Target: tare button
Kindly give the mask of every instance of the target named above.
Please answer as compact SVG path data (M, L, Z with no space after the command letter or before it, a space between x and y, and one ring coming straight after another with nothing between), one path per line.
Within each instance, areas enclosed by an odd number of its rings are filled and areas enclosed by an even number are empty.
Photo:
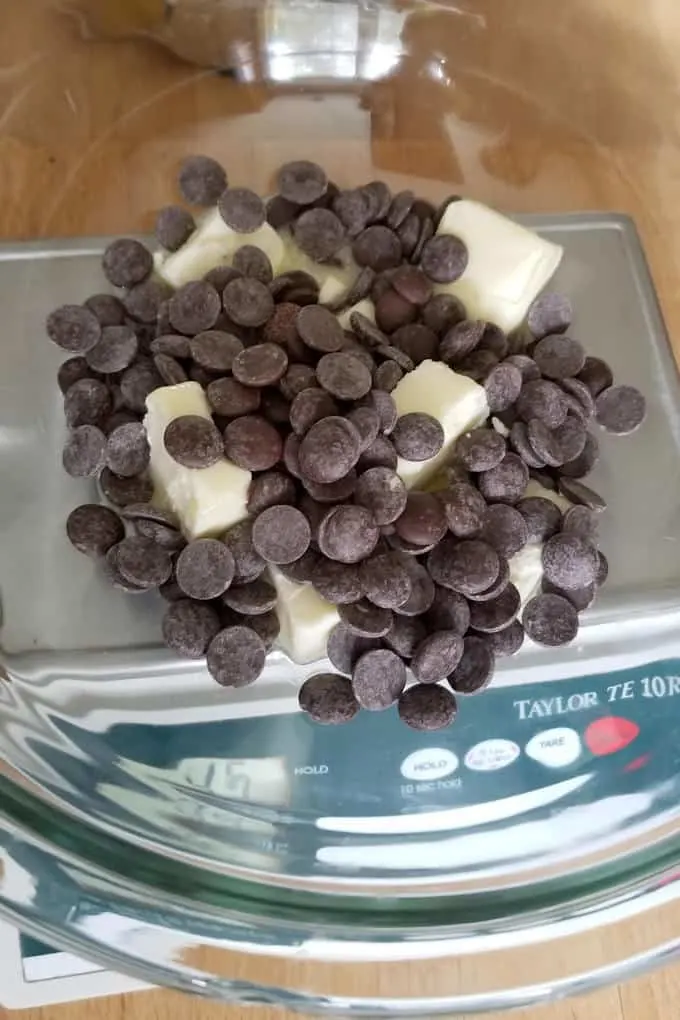
M525 750L527 755L538 762L550 768L564 768L574 763L579 757L581 753L581 741L577 732L569 728L559 727L544 731L534 736L527 744Z
M431 780L440 779L453 773L458 768L458 757L450 749L436 748L424 748L413 752L402 761L400 770L403 777L410 780Z

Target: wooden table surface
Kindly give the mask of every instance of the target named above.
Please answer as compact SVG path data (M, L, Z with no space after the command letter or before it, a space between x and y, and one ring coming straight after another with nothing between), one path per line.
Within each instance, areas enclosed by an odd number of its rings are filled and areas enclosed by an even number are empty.
M434 200L457 190L510 210L613 209L633 214L643 238L672 337L680 337L680 157L678 122L680 8L675 0L571 0L566 5L534 0L466 0L457 12L432 11L407 14L401 32L402 58L376 66L395 41L388 15L382 14L375 48L372 25L358 24L356 57L340 52L325 68L337 78L302 90L297 76L305 61L281 61L267 44L275 36L308 52L315 28L291 16L285 0L225 8L210 0L178 0L172 20L164 22L162 0L71 0L94 16L99 29L118 36L140 26L174 48L184 61L152 41L99 41L87 45L50 0L23 0L3 13L0 67L0 237L19 237L122 232L151 226L154 209L173 198L172 174L180 157L194 150L217 155L229 168L232 181L267 191L275 165L297 155L318 159L342 185L381 175L395 188L409 185ZM680 966L586 998L514 1014L521 1020L665 1020L678 1014ZM30 1020L201 1020L226 1016L257 1020L281 1016L268 1009L227 1009L164 991L30 1011ZM334 5L335 24L324 48L346 50L341 21L350 8ZM408 973L411 994L427 989L427 965L414 965ZM378 80L358 86L349 79L353 69L370 66ZM232 66L235 53L242 64L241 84L211 68Z

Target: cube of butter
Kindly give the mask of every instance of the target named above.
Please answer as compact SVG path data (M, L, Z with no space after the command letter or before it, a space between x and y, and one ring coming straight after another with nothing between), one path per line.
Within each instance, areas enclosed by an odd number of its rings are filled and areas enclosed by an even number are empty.
M327 639L332 629L339 621L339 615L336 607L320 596L311 585L305 585L290 581L277 568L271 568L271 576L278 595L276 610L280 624L279 645L283 650L296 664L307 664L325 658Z
M468 264L462 276L454 283L435 285L435 292L450 292L462 301L469 317L492 321L507 332L518 327L524 320L531 304L553 275L561 260L563 249L483 204L468 200L462 200L449 204L436 233L454 235L464 242L468 250Z
M218 535L247 516L247 500L251 476L250 472L236 466L225 458L212 466L201 469L191 469L178 464L166 451L163 436L171 420L184 415L197 415L210 419L210 410L203 388L197 382L186 382L173 386L161 387L150 394L146 399L147 412L144 422L150 447L150 471L155 490L154 501L173 510L177 515L186 536L190 539Z
M224 222L218 209L214 208L209 211L186 242L175 253L157 255L155 262L157 274L173 287L178 288L188 282L202 279L207 272L219 266L230 265L236 251L244 245L254 245L264 251L269 258L275 273L279 271L284 258L284 244L276 231L266 222L252 233L240 233L235 231Z
M392 394L400 416L414 412L423 412L435 417L441 424L444 431L444 443L440 452L427 460L418 462L398 458L397 471L408 488L421 488L452 455L455 442L463 433L484 423L490 413L484 388L465 376L458 374L442 362L437 362L427 359L400 380Z

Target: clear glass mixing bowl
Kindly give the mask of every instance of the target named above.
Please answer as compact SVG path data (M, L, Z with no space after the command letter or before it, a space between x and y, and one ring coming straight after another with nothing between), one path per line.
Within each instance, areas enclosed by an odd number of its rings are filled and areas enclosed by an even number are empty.
M671 336L680 324L677 290L680 220L677 110L679 14L671 0L648 7L628 0L403 2L182 0L27 0L2 13L0 141L2 356L0 428L0 582L4 611L0 697L0 912L30 933L133 976L231 1002L280 1004L303 1012L388 1017L468 1013L538 1002L634 974L677 955L678 828L677 729L671 702L677 692L678 520L676 489L678 386L659 311L632 221L642 237ZM97 256L107 235L150 231L155 209L173 199L176 164L191 151L213 154L228 167L231 180L268 193L276 166L296 156L317 159L342 186L378 178L434 201L458 191L517 215L566 244L567 276L586 332L659 398L647 431L604 469L599 481L620 496L605 543L614 551L611 593L589 620L579 644L560 657L533 652L502 668L496 691L465 703L456 729L433 740L398 727L392 714L368 715L336 733L312 727L295 710L295 669L279 655L261 684L231 696L157 649L159 606L103 591L62 540L63 517L83 494L57 470L61 441L53 353L46 350L42 322L50 306L86 296L98 282Z

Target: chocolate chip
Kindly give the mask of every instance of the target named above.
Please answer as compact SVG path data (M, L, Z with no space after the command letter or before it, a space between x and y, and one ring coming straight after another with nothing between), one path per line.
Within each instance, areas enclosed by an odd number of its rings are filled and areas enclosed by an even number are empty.
M400 265L402 257L402 245L396 233L388 227L381 225L374 225L368 227L357 236L352 245L352 251L355 261L361 266L369 266L377 273Z
M279 636L281 630L279 619L275 611L271 611L254 616L248 617L246 622L248 626L262 641L267 653L273 649L275 643Z
M276 604L276 589L269 582L259 577L247 584L240 584L229 589L223 594L222 599L223 604L237 613L241 613L245 616L260 616L271 611Z
M141 503L149 501L153 494L153 486L150 480L143 476L137 476L126 478L118 476L105 467L102 472L99 480L102 491L107 500L118 507L125 507L131 504Z
M491 644L495 656L500 657L506 657L514 655L521 649L525 635L523 625L517 620L513 620L510 625L492 634L486 635Z
M168 580L172 572L172 562L168 552L149 539L138 536L133 536L124 539L115 547L117 551L116 562L117 567L124 578L136 586L146 588L156 587Z
M566 598L555 594L541 594L528 602L524 610L523 623L526 634L534 641L539 644L552 647L568 644L575 638L578 631L578 616L575 608Z
M542 561L545 578L557 587L567 590L587 587L595 581L598 568L598 552L590 543L575 535L567 534L559 534L548 540L542 548Z
M469 627L470 621L470 609L467 601L461 594L439 586L435 585L432 603L427 611L426 620L428 631L451 630L461 636L465 635Z
M167 355L160 354L153 357L153 362L158 374L164 383L169 386L177 385L187 381L188 377L185 371L177 360Z
M160 245L170 252L177 251L188 239L195 229L195 221L189 212L177 205L164 206L158 213L155 225L155 236Z
M522 499L516 504L516 508L524 519L527 531L527 543L542 543L557 533L561 525L562 515L560 508L552 501L542 497L527 497Z
M439 499L433 493L419 492L410 492L407 497L405 508L394 524L398 535L407 542L414 545L429 546L439 541L447 531L447 520L444 507Z
M586 429L582 422L576 417L569 415L563 424L552 432L552 437L559 450L559 463L562 464L570 462L577 458L584 450L586 443Z
M311 366L302 364L290 364L285 374L282 378L279 385L281 392L286 399L292 402L298 394L306 389L315 388L317 380L315 370Z
M298 348L303 348L296 327L298 314L300 310L298 305L288 302L283 302L275 306L271 316L262 328L262 339L267 342L280 344L288 350L289 354L295 353Z
M196 335L190 342L190 355L198 364L212 371L221 373L231 371L234 360L243 350L243 343L236 337L220 330L206 330Z
M254 279L244 278L233 279L225 288L223 294L223 303L228 316L238 325L248 327L258 327L267 322L274 310L274 300L267 286Z
M135 521L134 527L135 533L152 541L161 547L172 553L177 552L183 548L186 543L184 538L180 531L176 528L167 526L152 520L142 518Z
M563 392L560 388L553 383L545 380L537 380L526 383L523 387L517 403L518 414L526 421L536 418L540 420L549 428L553 429L559 427L564 421L567 415L567 406Z
M332 508L324 517L319 528L318 541L319 548L323 554L342 563L356 563L370 555L374 550L379 538L379 531L374 523L370 514L363 506L343 505Z
M217 612L210 606L187 599L181 599L170 604L164 614L162 625L163 640L168 647L184 657L196 659L204 656L210 643L220 630L220 622Z
M411 212L406 217L403 222L396 230L397 235L401 243L404 257L410 260L415 250L419 240L421 229L421 224L418 216Z
M412 209L415 198L414 193L410 190L404 190L396 194L390 204L386 217L387 225L396 231L402 224Z
M355 408L347 414L347 419L355 426L360 437L362 451L370 446L377 437L380 431L381 423L377 410L374 408L366 406L361 406Z
M331 483L318 483L306 478L302 479L304 487L311 497L321 503L338 503L347 501L353 495L357 480L356 470L352 469L343 478Z
M555 379L561 379L575 376L583 369L586 357L584 349L580 343L565 336L557 335L551 335L539 340L531 353L544 377Z
M102 327L122 325L124 323L125 311L123 304L118 298L110 294L95 294L90 297L84 302L85 306L95 315Z
M530 419L526 427L527 440L540 463L553 467L558 467L562 462L562 448L551 430L539 419Z
M537 380L541 378L540 370L533 359L527 355L519 353L517 354L512 354L506 358L506 362L513 365L521 371L523 382L528 382Z
M64 397L64 408L67 425L72 428L84 425L97 425L111 412L111 397L108 389L104 383L94 379L85 378L77 381L70 386Z
M145 520L157 523L175 529L179 528L179 523L177 517L170 511L158 507L150 503L139 503L127 505L121 512L121 517L136 523L141 520Z
M480 472L492 469L500 464L506 453L506 444L504 438L493 430L485 428L478 428L463 435L457 440L455 451L458 458L470 472Z
M414 652L411 664L411 668L417 681L424 684L434 684L444 680L456 667L460 661L464 650L463 639L455 631L446 630L433 633L425 638Z
M585 505L578 505L570 507L565 513L562 524L562 532L575 535L584 539L589 542L594 542L597 536L597 521L596 514Z
M553 292L545 292L536 299L530 307L527 319L528 328L534 337L539 340L551 334L560 334L566 332L572 322L572 309L570 301L566 296Z
M460 300L451 294L435 294L427 303L422 310L423 323L441 338L458 323L464 320L466 316L465 308Z
M182 466L190 468L205 468L217 463L224 456L224 448L222 438L212 420L196 415L183 415L171 421L165 430L163 439L165 448L170 457Z
M256 279L260 282L267 285L271 283L274 275L271 263L266 253L255 245L242 245L234 254L232 262L234 269L245 277Z
M84 504L71 511L66 522L66 533L71 544L80 552L95 557L103 556L123 539L125 533L123 524L117 513L108 507L96 504Z
M489 407L492 412L498 412L507 410L517 401L523 386L523 377L519 368L507 362L493 366L483 382Z
M294 228L295 240L304 253L314 261L323 262L333 257L338 252L345 242L345 229L339 218L331 210L320 208L314 208L303 212L296 222Z
M384 219L388 212L392 201L392 197L388 186L382 181L371 181L360 189L364 195L367 205L367 218L369 222L373 222Z
M398 411L393 397L389 393L375 388L362 402L362 406L368 406L373 408L378 412L381 423L381 431L386 435L391 434L395 426L398 419Z
M156 324L160 308L168 302L172 294L172 289L166 282L150 278L128 289L123 299L123 303L128 316L135 321L135 324L143 323L149 325Z
M465 319L454 324L445 334L439 346L439 358L449 366L456 366L467 356L472 353L479 343L484 333L485 323L479 320L469 320Z
M352 688L358 703L362 708L372 711L379 711L387 708L396 702L406 686L406 669L400 657L394 652L388 649L376 649L364 653L355 664L352 675Z
M491 586L498 577L500 566L498 554L489 544L478 540L466 540L457 542L448 536L428 555L428 568L433 579L436 583L465 595L483 592Z
M497 598L501 594L502 594L508 585L510 580L509 562L505 556L499 553L499 572L497 578L488 588L481 592L475 593L467 593L467 597L470 602L487 602Z
M275 195L266 202L266 215L267 221L275 230L279 231L283 228L291 225L294 221L300 210L297 204L289 201L280 195Z
M150 350L153 355L162 355L182 360L191 357L191 352L190 339L184 335L176 334L162 334L153 340L150 345Z
M530 443L528 437L528 429L526 423L517 421L512 424L509 435L509 442L512 447L529 467L539 469L546 466L544 461L536 452Z
M260 228L265 221L265 208L262 199L252 190L245 188L230 188L222 192L217 202L217 206L222 220L233 230L241 234L252 233Z
M565 378L560 380L559 386L565 392L569 411L580 422L586 425L595 417L596 410L595 401L586 384L577 378Z
M386 392L390 392L394 390L403 377L404 374L401 368L393 361L385 361L375 369L373 377L374 385L379 389Z
M300 310L297 319L297 330L301 338L308 347L321 353L331 353L340 351L344 342L344 333L336 318L328 309L318 305L308 305Z
M484 523L480 537L497 551L508 559L521 550L526 544L528 540L528 529L524 516L514 507L499 503L488 507L485 512Z
M432 296L432 283L421 269L415 266L402 265L394 273L391 279L392 286L399 295L413 305L424 306L429 302ZM437 329L432 331L436 333Z
M492 633L502 630L510 624L519 612L521 601L519 592L514 584L507 584L503 590L492 599L481 601L473 601L470 607L472 629L484 633Z
M104 274L111 284L117 287L130 287L140 283L148 277L153 269L153 259L151 254L145 246L135 239L121 238L110 243L105 250L102 261L102 266Z
M421 217L420 231L417 242L413 251L410 257L410 262L415 263L420 262L424 247L434 234L434 226L433 219L428 215Z
M406 506L407 498L407 491L403 482L396 472L388 468L376 467L367 470L361 475L357 482L354 494L355 502L369 511L373 522L379 527L393 523L403 512Z
M177 583L184 593L191 598L204 601L216 598L223 594L232 583L235 571L234 558L225 544L215 539L205 538L192 541L183 549L178 558L175 569Z
M529 481L529 475L527 467L517 455L512 453L507 453L501 463L496 467L488 471L480 473L478 477L479 490L484 498L492 502L517 503L523 496Z
M375 305L375 316L378 327L386 333L391 334L400 327L413 322L417 316L417 310L415 306L391 288L381 295Z
M162 381L152 361L137 361L128 368L121 377L120 386L121 395L127 407L142 414L146 408L146 397L161 385Z
M315 163L305 160L299 160L284 164L277 173L276 180L278 191L289 202L299 206L309 205L321 198L326 192L328 184L327 176L323 169Z
M72 477L93 477L99 474L105 463L106 438L100 429L91 425L83 425L74 429L69 435L64 446L62 456L62 463L65 471Z
M333 199L332 210L338 217L347 231L349 237L354 238L366 227L367 207L365 197L360 189L350 189L342 191ZM354 303L347 301L348 304Z
M398 703L398 713L401 721L411 728L420 731L434 731L445 728L454 721L457 711L455 699L452 694L439 685L421 684L416 684L407 689L401 696Z
M340 618L352 632L364 637L377 638L384 636L391 628L393 617L392 612L386 609L378 607L367 600L362 600L358 602L338 606L338 611Z
M308 549L311 537L310 525L304 514L296 508L288 505L277 505L266 509L256 517L253 527L252 539L255 550L267 562L277 564L287 564L299 559Z
M432 416L424 413L413 412L401 416L397 421L392 434L392 440L398 455L407 460L419 462L426 460L434 456L442 449L444 441L444 432L440 422Z
M577 478L582 478L590 472L599 458L599 448L596 438L587 432L583 452L577 458L562 465L560 469L560 477Z
M467 538L478 534L482 529L486 508L486 504L480 492L473 486L464 482L460 482L452 485L438 494L444 508L448 527L455 536L461 538Z
M142 423L135 422L121 425L110 432L106 444L105 453L106 463L110 470L122 477L131 477L141 474L148 467L150 456L150 451L145 429Z
M260 390L244 386L234 379L229 377L212 381L207 385L206 395L211 406L216 413L226 418L235 418L258 410L261 400Z
M325 390L341 400L352 401L360 399L370 391L372 383L371 373L361 361L352 354L344 352L325 354L319 361L316 372L319 383Z
M261 387L274 385L282 378L288 368L288 357L284 349L280 345L269 343L262 343L242 350L235 356L232 366L233 376L243 385L251 387Z
M200 155L194 155L184 159L180 167L178 178L179 189L182 195L189 203L201 206L210 206L216 204L220 196L227 186L227 179L225 171L217 161L209 157Z
M478 348L461 360L455 368L458 372L479 383L483 383L489 374L498 364L498 359L491 351Z
M392 553L382 553L370 557L362 562L360 567L361 587L366 598L376 605L388 609L396 609L404 604L408 599L411 593L411 584L408 572L398 556Z
M260 415L248 415L230 421L224 431L224 454L236 465L249 471L266 471L273 467L281 459L283 452L283 441L277 429Z
M262 575L266 565L264 560L255 549L252 538L253 528L253 520L247 519L232 526L222 539L225 545L231 553L235 563L234 583L239 584L250 582Z
M437 284L452 283L463 275L468 263L468 252L466 246L460 239L448 234L443 234L431 238L423 246L420 261L421 268L428 277Z
M313 387L302 391L291 403L290 412L290 422L294 431L301 436L308 432L312 426L321 420L338 414L338 406L333 398L326 391Z
M102 328L96 316L87 308L77 305L65 305L50 313L47 319L46 328L49 338L62 349L75 354L84 354L94 348L99 341L102 333Z
M62 394L65 394L70 387L76 382L91 377L92 373L90 368L84 357L78 356L67 359L59 366L57 378L58 384Z
M250 514L256 515L269 507L281 504L294 504L296 499L296 487L294 481L287 475L279 471L266 471L265 473L253 478L250 484L248 495L247 509Z
M304 475L313 481L323 483L330 483L344 477L357 462L361 444L359 435L355 427L347 420L338 416L329 416L313 425L301 441L299 451L299 464Z
M620 435L626 435L635 431L642 423L646 416L646 402L644 396L635 388L631 386L612 386L600 393L596 399L596 411L598 423L609 432Z
M492 642L482 637L467 636L464 640L464 651L459 663L449 676L447 681L455 692L467 695L477 693L487 686L492 678L495 665L495 660Z
M401 368L403 372L411 372L415 366L411 358L398 348L392 345L381 345L375 349L376 356L389 359L395 362Z
M588 356L582 369L578 375L578 379L586 385L592 397L595 398L602 392L612 386L613 382L613 373L609 365L602 359L596 357Z
M560 478L558 482L558 489L563 495L573 503L581 504L593 511L598 513L604 511L607 507L607 503L600 495L590 488L582 483L576 480L568 478Z
M427 359L431 359L436 357L439 344L437 335L425 325L416 323L398 328L392 336L392 344L400 350L416 365Z
M422 615L428 611L434 602L435 594L435 585L425 567L412 556L403 553L398 553L399 561L407 572L412 590L407 601L396 607L396 612L401 616L413 617Z
M220 685L237 688L246 686L254 682L263 671L266 657L266 649L262 638L249 626L237 626L226 627L213 638L207 650L206 660L207 668L211 675Z
M350 318L350 325L352 330L368 347L375 348L384 346L388 344L388 338L370 319L356 311L351 313Z
M102 329L100 338L95 345L87 351L86 362L92 371L104 374L113 374L123 371L134 361L138 351L138 341L133 330L126 326L110 326Z
M605 584L609 573L609 565L606 556L600 551L598 551L598 567L596 581L597 586L600 587Z
M351 682L345 677L330 673L320 673L307 678L300 689L298 697L299 706L315 723L334 725L348 722L356 716L360 707L355 697Z
M192 281L181 287L170 300L168 312L172 327L179 332L193 336L203 331L211 329L216 324L221 308L220 296L212 285L203 281Z
M480 349L486 350L494 354L498 360L502 360L506 358L509 352L509 342L505 333L500 327L493 323L486 322L484 332L479 344Z
M585 611L595 600L597 593L597 587L594 583L584 588L564 590L553 585L544 578L542 582L542 590L544 594L558 595L566 599L573 606L577 613Z
M351 674L355 664L363 653L380 647L380 639L359 635L350 629L346 624L341 622L334 627L330 632L327 644L327 655L334 667L342 673Z
M371 469L377 467L384 467L392 470L396 469L398 460L395 448L391 442L384 436L379 435L368 448L362 451L357 463L357 470L362 474Z
M286 437L283 447L283 460L287 469L292 476L298 479L302 479L302 472L299 462L299 451L301 440L295 433L291 433Z

